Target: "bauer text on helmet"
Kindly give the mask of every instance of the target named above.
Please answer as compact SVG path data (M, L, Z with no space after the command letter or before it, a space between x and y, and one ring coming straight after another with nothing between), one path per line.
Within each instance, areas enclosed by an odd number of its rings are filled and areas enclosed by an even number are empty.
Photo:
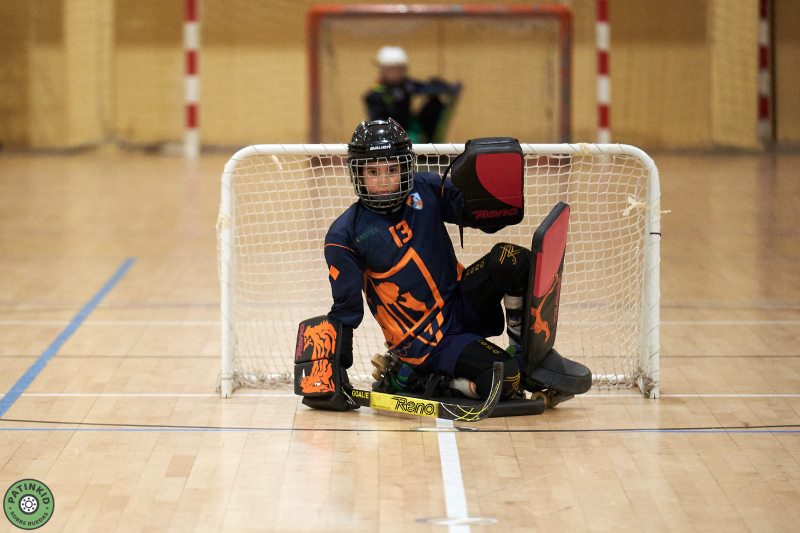
M379 50L376 58L378 65L382 67L399 66L405 66L408 62L408 58L403 48L394 46L384 46Z

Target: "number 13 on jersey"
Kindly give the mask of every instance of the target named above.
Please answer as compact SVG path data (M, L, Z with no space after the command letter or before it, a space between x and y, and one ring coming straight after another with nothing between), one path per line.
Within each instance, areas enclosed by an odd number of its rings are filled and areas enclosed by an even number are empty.
M394 226L389 227L389 230L396 245L400 248L412 238L413 234L411 229L405 220L403 220Z

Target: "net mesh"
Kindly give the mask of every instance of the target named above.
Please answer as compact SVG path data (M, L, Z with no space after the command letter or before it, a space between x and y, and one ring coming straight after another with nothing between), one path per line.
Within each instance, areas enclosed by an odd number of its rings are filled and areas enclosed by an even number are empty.
M230 307L222 312L232 325L235 386L261 386L291 382L297 326L302 320L329 312L332 301L323 250L324 238L330 224L356 199L351 187L342 146L306 145L307 154L268 153L255 147L247 156L230 160L226 171L232 209L222 208L219 226L232 228L232 237L219 240L220 266L231 273ZM569 236L566 251L556 348L564 355L592 368L596 384L631 385L642 373L639 362L640 338L643 320L644 252L649 171L639 158L621 153L596 155L536 151L536 145L525 145L525 217L522 222L490 236L465 227L463 249L459 247L458 227L447 225L461 263L467 267L501 241L530 247L533 232L558 200L571 205ZM363 323L354 333L354 364L349 376L360 385L371 381L370 356L385 351L381 330L367 310ZM443 173L458 151L450 145L426 145L417 148L418 170ZM491 340L505 347L507 338L496 338Z

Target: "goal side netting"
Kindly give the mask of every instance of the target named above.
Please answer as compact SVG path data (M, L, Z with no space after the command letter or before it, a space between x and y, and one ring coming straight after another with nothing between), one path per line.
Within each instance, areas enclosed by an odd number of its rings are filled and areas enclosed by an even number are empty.
M465 267L482 256L497 242L509 242L529 247L533 233L556 202L565 201L572 207L563 278L557 346L559 352L592 368L596 386L638 386L645 396L657 397L659 381L659 294L660 192L657 168L650 157L636 147L621 145L562 144L546 145L525 144L525 216L522 222L490 236L466 227L463 250L459 245L458 227L448 225L460 261ZM329 225L356 199L346 168L346 145L260 145L243 148L227 162L223 176L218 231L218 251L221 286L222 348L221 393L226 397L237 387L277 386L291 382L297 326L303 319L327 313L333 303L322 248ZM365 319L354 335L354 364L349 377L361 386L371 382L370 355L385 352L384 339L377 322L365 311ZM415 145L418 169L442 174L454 157L463 151L463 145ZM495 343L506 346L506 338L495 338Z

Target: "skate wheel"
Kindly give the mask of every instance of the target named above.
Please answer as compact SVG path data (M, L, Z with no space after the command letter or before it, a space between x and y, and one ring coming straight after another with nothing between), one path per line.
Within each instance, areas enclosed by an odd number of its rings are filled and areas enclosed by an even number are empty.
M552 408L563 402L573 398L575 396L571 394L557 393L553 393L551 400Z
M371 361L372 365L381 373L385 372L388 367L389 361L387 357L383 354L376 354L372 356Z
M532 393L531 400L542 400L546 408L550 406L551 396L543 391L537 391Z

